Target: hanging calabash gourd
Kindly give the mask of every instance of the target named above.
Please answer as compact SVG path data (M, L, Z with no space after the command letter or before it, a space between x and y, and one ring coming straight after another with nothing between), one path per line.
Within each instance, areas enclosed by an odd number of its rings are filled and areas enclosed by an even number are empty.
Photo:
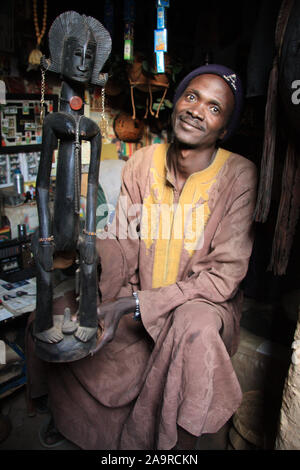
M114 121L114 131L118 139L125 142L137 142L142 138L144 130L144 123L142 120L134 118L129 114L125 112L120 112L116 117Z
M156 64L153 69L152 72L147 70L147 63L141 54L136 53L133 62L128 65L128 75L131 91L131 99L133 111L133 120L136 116L134 100L134 88L146 93L149 93L149 97L144 118L148 116L148 111L157 118L158 118L160 108L165 98L169 85L169 79L167 73L157 73ZM153 104L152 94L161 90L163 93L160 104L155 114L152 109L152 102ZM170 64L170 58L166 55L165 61L166 67Z

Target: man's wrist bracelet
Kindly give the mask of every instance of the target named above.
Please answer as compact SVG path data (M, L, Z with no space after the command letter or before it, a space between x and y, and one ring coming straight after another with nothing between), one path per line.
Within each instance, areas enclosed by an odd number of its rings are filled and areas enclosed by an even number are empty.
M135 312L133 316L133 319L136 320L140 320L141 316L140 310L140 306L137 292L133 292L133 296L135 297L136 307Z

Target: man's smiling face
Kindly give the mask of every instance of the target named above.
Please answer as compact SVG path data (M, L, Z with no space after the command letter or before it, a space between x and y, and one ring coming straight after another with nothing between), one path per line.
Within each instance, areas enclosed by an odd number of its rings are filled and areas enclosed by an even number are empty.
M203 74L191 80L187 87L177 102L172 115L172 121L174 134L177 141L191 148L203 147L209 147L215 144L218 139L222 139L226 133L226 127L234 108L234 96L230 88L222 78L213 74Z

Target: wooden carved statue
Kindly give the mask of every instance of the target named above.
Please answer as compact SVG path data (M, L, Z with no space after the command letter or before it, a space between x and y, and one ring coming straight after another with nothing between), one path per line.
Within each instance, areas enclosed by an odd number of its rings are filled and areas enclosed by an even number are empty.
M107 79L107 74L99 74L111 51L111 39L109 34L98 20L69 10L56 18L49 31L50 59L42 58L41 65L44 69L61 74L62 80L59 112L48 114L43 122L43 135L41 155L36 185L39 226L33 237L32 247L37 269L37 293L36 314L33 333L36 345L36 353L43 359L52 362L74 360L87 355L96 342L97 324L97 265L98 261L95 248L96 236L96 207L101 146L101 134L98 125L90 119L84 116L84 99L85 89L88 84L104 86ZM75 253L79 256L80 276L80 285L79 306L75 319L70 317L70 310L66 308L63 320L59 323L55 322L52 314L53 300L52 278L53 262L58 253L70 254ZM81 234L79 221L81 170L81 139L90 141L90 155L85 226ZM49 190L53 151L58 146L58 151L54 207L52 216L49 207Z

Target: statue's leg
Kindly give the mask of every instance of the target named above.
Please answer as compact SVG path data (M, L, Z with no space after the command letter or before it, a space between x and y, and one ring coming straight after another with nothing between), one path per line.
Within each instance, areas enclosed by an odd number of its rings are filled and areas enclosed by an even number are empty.
M80 287L79 310L79 326L75 334L75 337L84 342L89 341L97 332L98 325L97 316L98 277L97 266L98 262L96 258L92 264L81 263L80 268Z
M36 311L34 325L34 336L41 341L48 343L57 343L63 339L63 333L53 324L52 309L53 299L52 276L50 272L45 271L40 264L37 254L38 239L39 237L37 230L32 238L32 250L35 261L37 274L36 277L37 288L36 293Z

